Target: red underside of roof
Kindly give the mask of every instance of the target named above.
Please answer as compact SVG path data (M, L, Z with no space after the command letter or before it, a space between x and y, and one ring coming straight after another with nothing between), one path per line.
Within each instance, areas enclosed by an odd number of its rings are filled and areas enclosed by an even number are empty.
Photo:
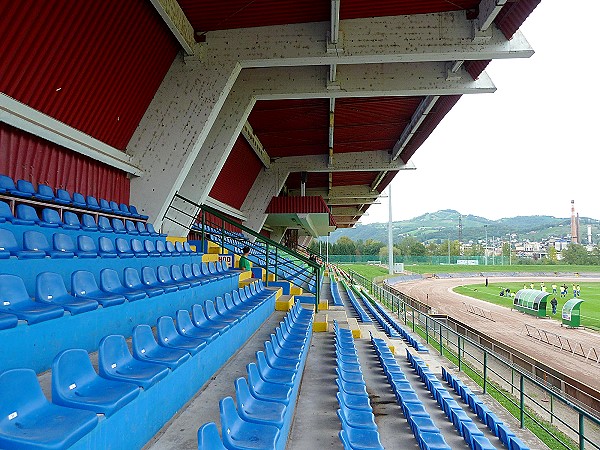
M206 31L297 23L326 21L330 20L330 2L321 0L232 0L217 2L202 0L179 0L180 5L196 31ZM440 12L455 10L471 10L477 7L479 0L419 0L372 0L368 2L361 0L345 0L341 3L340 18L345 19L387 16L420 14Z
M332 176L333 186L371 185L374 182L379 172L373 171L355 171L351 172L334 172ZM325 172L309 172L307 177L306 188L324 188L329 186L329 174ZM289 189L300 189L300 173L295 172L290 174L286 183Z
M503 33L507 39L512 38L514 34L521 26L533 11L541 2L541 0L520 0L516 2L509 2L504 6L495 20L495 22L498 27Z
M237 209L240 209L246 197L262 167L262 164L244 137L240 135L237 140L218 177L211 190L209 195L213 198Z
M311 213L326 213L330 215L330 225L335 227L335 222L331 216L331 211L321 196L305 196L303 197L297 196L291 197L273 197L265 212L268 214Z
M118 2L90 1L31 0L18 2L0 1L0 91L32 107L121 150L125 148L160 84L172 63L179 48L176 41L154 8L146 0L131 0Z

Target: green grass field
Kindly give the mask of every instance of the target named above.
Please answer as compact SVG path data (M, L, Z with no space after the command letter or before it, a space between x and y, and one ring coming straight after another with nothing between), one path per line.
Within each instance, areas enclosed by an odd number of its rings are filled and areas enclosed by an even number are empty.
M478 284L459 286L453 289L455 292L492 303L510 308L512 305L512 298L503 297L499 296L499 290L509 288L513 293L525 287L530 288L530 283L534 282L534 289L540 289L540 282L544 282L548 292L552 293L552 284L554 283L560 286L561 281L551 280L540 280L536 279L523 282L516 282L504 283L490 282L487 288L484 283ZM600 283L585 282L580 284L581 294L580 298L584 300L581 306L582 325L593 329L600 330ZM558 303L556 316L551 316L551 307L548 300L547 312L550 317L560 321L562 307L566 301L572 298L572 283L566 283L569 289L569 292L566 298L560 298L560 288L556 296Z
M472 266L464 265L407 265L404 266L406 271L422 274L427 273L454 273L477 272L528 272L533 273L540 272L551 273L555 272L578 273L600 273L600 266L561 265L483 265Z
M345 264L339 266L345 270L352 270L370 280L374 278L388 275L388 270L383 267L373 265L359 264Z

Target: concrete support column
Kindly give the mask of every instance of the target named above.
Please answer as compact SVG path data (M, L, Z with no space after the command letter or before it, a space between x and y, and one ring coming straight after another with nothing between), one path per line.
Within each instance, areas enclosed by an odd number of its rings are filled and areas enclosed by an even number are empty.
M150 221L159 226L173 196L180 188L210 131L241 69L240 65L234 61L210 57L203 61L185 61L179 56L174 62L162 83L133 136L128 146L127 152L139 161L143 175L131 180L131 202L151 217Z
M288 227L273 227L273 229L270 234L270 239L280 244Z

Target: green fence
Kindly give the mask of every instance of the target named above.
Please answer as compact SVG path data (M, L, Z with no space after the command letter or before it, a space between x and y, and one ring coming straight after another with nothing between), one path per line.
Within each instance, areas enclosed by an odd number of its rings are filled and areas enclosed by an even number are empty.
M484 394L489 394L502 404L514 417L518 419L522 428L527 428L535 434L552 450L561 449L578 450L589 449L600 449L600 420L587 410L586 406L566 397L563 393L470 338L458 333L447 325L444 320L434 318L408 303L387 285L380 286L352 271L348 271L353 281L365 287L373 297L392 311L402 323L425 339L428 344L453 363L462 371L482 387Z
M414 256L394 256L394 263L403 263L406 265L416 264L437 265L454 265L458 264L482 266L486 266L486 258L481 256L451 256L449 259L448 256L424 256L420 257ZM373 263L379 263L387 265L388 261L387 255L383 256L375 255L329 255L329 262L336 264L360 263L364 264ZM487 265L505 265L516 264L517 261L514 257L512 260L507 257L498 256L493 258L488 256L487 261Z

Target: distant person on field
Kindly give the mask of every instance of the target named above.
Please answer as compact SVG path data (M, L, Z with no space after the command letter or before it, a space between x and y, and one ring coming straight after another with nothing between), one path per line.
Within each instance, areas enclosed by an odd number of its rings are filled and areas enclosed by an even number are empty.
M239 269L247 271L251 270L251 263L248 259L249 253L250 253L250 249L248 246L244 246L242 250L243 254L240 259L239 262Z
M573 284L572 287L573 297L576 297L577 295L577 291L576 284Z
M553 297L553 298L550 303L551 303L552 309L552 314L555 315L556 313L557 307L557 303L558 303L555 297Z
M552 293L555 294L557 293L557 286L554 282L554 284L552 284Z
M576 297L580 297L580 286L578 283L576 286L576 293L577 291Z
M534 283L530 283L530 289L532 289L533 291L534 287Z

